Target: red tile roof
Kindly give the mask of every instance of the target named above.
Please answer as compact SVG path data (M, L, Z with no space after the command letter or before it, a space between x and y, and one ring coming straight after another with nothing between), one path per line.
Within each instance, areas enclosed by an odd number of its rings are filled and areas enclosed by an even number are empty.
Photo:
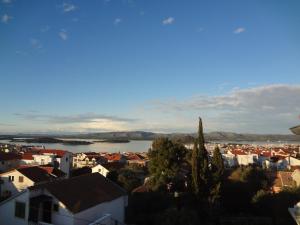
M33 153L25 153L21 155L21 159L28 160L34 160L33 155Z
M113 153L115 154L106 155L105 158L110 161L120 161L122 158L122 154L118 153Z
M50 154L54 154L60 157L62 157L68 152L64 150L47 149L43 149L39 151L41 152L39 153L45 154L43 153Z

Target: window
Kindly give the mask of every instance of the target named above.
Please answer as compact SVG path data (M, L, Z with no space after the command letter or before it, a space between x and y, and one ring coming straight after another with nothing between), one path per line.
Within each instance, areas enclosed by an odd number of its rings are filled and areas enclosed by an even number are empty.
M4 165L4 161L0 162L3 164L1 165Z
M68 162L68 158L66 158L66 162Z
M14 180L14 176L9 176L9 182L13 182Z
M23 176L19 176L19 182L22 183L24 182L24 177Z
M26 204L22 202L15 202L15 217L16 217L20 218L25 219L25 214Z
M59 205L57 204L53 204L53 211L58 212L59 210Z
M98 169L98 172L101 173L101 169Z
M44 165L45 164L45 160L43 159L41 159L41 165Z

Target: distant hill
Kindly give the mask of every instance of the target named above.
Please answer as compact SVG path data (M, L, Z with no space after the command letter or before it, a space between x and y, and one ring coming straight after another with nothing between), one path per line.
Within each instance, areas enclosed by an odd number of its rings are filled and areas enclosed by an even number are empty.
M196 136L196 133L171 133L167 134L150 132L138 131L130 131L126 132L107 132L91 133L83 134L57 135L52 134L47 136L49 137L58 138L87 139L112 140L120 140L118 141L127 140L152 140L158 137L168 137L175 140L180 140L186 143L191 143ZM295 135L263 134L244 134L229 132L211 132L205 134L205 139L210 142L215 141L229 142L240 141L268 141L272 142L285 141L300 141L300 136ZM41 135L35 134L18 134L16 135L0 135L0 139L9 139L17 137L25 138L42 137ZM42 136L45 137L45 133Z
M185 142L192 142L194 138L198 134L194 133L171 133L167 134L139 131L135 131L131 132L109 132L95 133L75 135L65 136L66 139L67 137L74 138L99 139L117 139L140 140L152 140L158 137L168 137L174 139L181 140ZM212 132L204 134L207 141L273 141L271 142L278 141L300 141L300 137L292 134L290 135L266 134L244 134L229 132Z

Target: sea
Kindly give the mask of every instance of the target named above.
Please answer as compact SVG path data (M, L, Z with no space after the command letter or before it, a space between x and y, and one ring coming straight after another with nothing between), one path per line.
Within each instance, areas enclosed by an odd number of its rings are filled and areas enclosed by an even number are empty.
M0 140L0 143L4 143L28 146L39 146L44 147L48 149L55 149L66 150L74 153L83 152L111 152L109 153L118 152L122 153L125 152L148 152L149 148L151 147L152 141L144 141L146 140L137 141L135 140L128 143L114 143L102 142L98 142L88 145L73 145L57 143L41 144L43 143L29 143L31 144L24 142L15 142L8 140ZM97 140L89 139L75 139L77 140L84 141L88 141L92 142Z

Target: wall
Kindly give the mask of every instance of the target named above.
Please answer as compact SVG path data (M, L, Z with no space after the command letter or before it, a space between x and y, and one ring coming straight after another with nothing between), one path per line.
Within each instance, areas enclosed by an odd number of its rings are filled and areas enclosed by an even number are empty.
M11 191L12 195L13 195L25 189L30 186L34 186L34 182L29 179L23 175L23 174L16 170L13 170L13 171L0 174L1 180L3 180L3 184L0 184L1 186L1 191L0 195L2 196L5 191ZM9 176L14 176L14 181L12 182L9 181ZM23 176L23 182L19 182L19 176Z
M45 189L43 194L53 197L53 204L57 204L59 205L59 209L58 212L56 212L52 210L52 224L59 225L72 225L74 224L73 215L66 209L64 205L46 190Z
M73 160L72 155L73 154L68 152L61 158L57 158L57 160L59 163L59 169L66 173L68 178L70 176L70 172L72 165Z
M0 161L0 170L1 172L5 172L11 169L15 168L19 166L20 160L18 159L14 159L16 160L12 160Z
M92 173L94 173L98 172L99 173L105 177L106 177L109 172L109 170L108 170L104 167L102 165L98 164L98 165L92 168Z
M53 166L54 158L56 156L52 155L33 155L34 161L35 162L39 164L40 165L52 164ZM43 164L42 162L43 159Z
M29 207L29 200L28 202L29 197L29 193L27 190L19 195L15 196L15 197L0 203L0 225L24 225L28 224L27 219L28 221ZM23 219L15 217L15 201L24 202L26 203L26 208L25 219Z
M87 221L81 220L84 219L90 221L90 223L100 218L105 214L111 214L112 218L113 218L123 223L124 223L124 220L125 208L127 200L127 196L122 196L110 202L105 202L101 204L83 211L78 213L74 215L74 225L82 225L87 224Z

